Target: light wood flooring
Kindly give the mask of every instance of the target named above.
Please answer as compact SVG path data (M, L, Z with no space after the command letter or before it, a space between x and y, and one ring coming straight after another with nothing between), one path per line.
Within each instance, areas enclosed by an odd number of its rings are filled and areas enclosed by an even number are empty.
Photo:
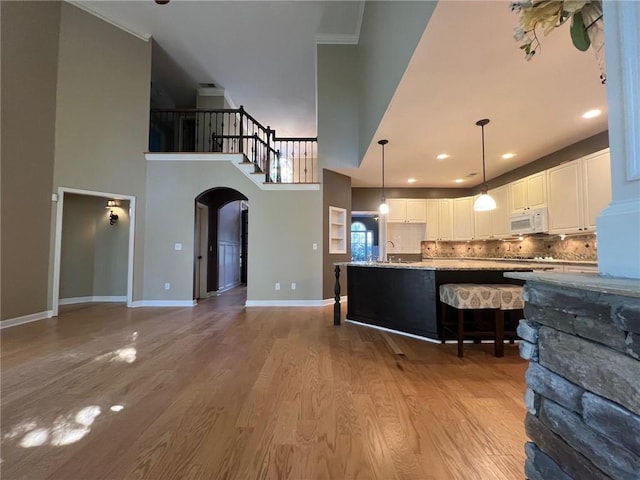
M464 360L456 357L456 346L432 344L346 323L334 328L331 308L243 308L244 289L240 288L200 303L196 308L152 308L130 309L114 304L90 304L63 307L60 317L1 331L1 479L119 480L124 479L354 479L511 480L524 478L524 361L519 358L516 345L505 345L505 358L494 358L492 344L466 345Z

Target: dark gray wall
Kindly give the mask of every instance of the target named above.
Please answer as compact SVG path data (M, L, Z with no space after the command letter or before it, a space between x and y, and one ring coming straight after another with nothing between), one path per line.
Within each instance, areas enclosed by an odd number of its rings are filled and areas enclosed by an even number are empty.
M1 205L2 233L1 276L3 280L1 288L2 320L46 311L48 306L49 253L52 205L51 199L54 163L57 73L61 6L60 2L0 2L2 55L1 60L1 115L2 119L1 142Z
M333 262L350 261L351 255L349 234L347 234L347 250L345 254L329 254L329 244L328 240L329 232L329 206L344 208L347 210L347 226L351 225L351 181L350 177L325 169L323 172L323 234L324 238L323 245L323 299L334 298L334 292L335 279ZM346 295L346 269L343 268L343 273L341 277L341 284L342 288L341 295Z

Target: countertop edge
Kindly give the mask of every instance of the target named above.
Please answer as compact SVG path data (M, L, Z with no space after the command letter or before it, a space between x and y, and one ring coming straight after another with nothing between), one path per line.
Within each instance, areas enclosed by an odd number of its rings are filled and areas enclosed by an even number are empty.
M552 285L567 287L583 290L623 296L640 298L640 280L614 277L608 277L596 274L582 273L535 272L507 272L503 275L508 278L535 282L546 283Z

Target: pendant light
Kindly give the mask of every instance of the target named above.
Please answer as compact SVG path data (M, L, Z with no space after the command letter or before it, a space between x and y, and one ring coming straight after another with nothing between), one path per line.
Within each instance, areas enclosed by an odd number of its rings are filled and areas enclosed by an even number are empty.
M482 119L476 122L476 125L482 127L482 157L483 179L483 183L480 196L475 200L473 209L476 211L488 211L496 209L496 202L488 193L486 185L485 160L485 150L484 127L491 121L488 119Z
M384 152L385 146L389 141L385 139L378 140L378 144L382 146L382 192L381 203L379 208L380 214L388 214L389 210L388 204L386 203L385 190L384 171L385 173L384 160Z

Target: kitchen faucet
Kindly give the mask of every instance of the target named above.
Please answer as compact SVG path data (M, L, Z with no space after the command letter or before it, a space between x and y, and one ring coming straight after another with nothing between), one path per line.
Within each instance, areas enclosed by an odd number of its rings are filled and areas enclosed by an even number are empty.
M386 246L389 242L394 249L395 247L394 241L393 243L391 240L390 240L389 240L385 242L385 249L386 247Z

